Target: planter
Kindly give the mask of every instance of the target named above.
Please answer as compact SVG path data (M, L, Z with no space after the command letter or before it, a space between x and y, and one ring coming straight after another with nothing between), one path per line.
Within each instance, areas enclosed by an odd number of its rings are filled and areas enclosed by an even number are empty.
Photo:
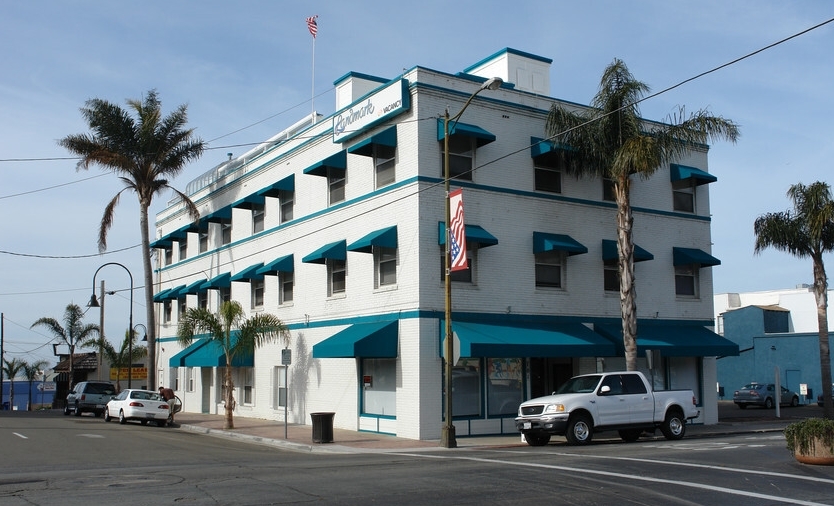
M796 459L799 463L818 465L834 465L834 420L818 418L811 418L789 425L785 431L787 447L793 452Z

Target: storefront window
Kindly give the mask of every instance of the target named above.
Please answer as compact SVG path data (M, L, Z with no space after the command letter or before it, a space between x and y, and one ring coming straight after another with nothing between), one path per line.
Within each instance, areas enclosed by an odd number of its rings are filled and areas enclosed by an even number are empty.
M464 417L481 416L481 368L480 359L476 358L462 358L453 369L452 374L452 386L453 390L452 403L452 407L453 417Z
M362 359L362 379L363 383L362 394L363 405L362 410L364 414L396 416L396 359Z
M515 415L522 400L522 362L520 358L493 358L487 360L488 371L487 396L488 415Z

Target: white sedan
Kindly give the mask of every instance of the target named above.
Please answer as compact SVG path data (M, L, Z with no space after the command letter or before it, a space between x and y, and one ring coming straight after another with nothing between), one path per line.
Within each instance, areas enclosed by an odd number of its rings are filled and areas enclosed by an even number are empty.
M158 426L163 427L167 424L169 413L169 404L157 393L149 390L131 389L125 389L107 403L104 412L104 421L108 422L117 416L120 424L124 424L128 420L138 420L143 426L149 421L154 421Z

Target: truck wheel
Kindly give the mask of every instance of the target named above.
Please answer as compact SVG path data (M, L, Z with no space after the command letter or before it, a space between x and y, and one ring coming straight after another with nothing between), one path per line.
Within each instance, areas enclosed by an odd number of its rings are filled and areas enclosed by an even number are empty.
M74 415L77 416L81 416L82 412L77 403L74 408Z
M682 413L677 410L670 410L667 414L660 428L664 436L668 440L679 440L683 438L685 434L685 420Z
M529 433L525 435L525 439L529 446L544 446L548 444L551 438L550 434L542 433L537 434Z
M622 440L626 442L634 442L638 440L642 434L642 429L627 429L625 430L619 430L618 433Z
M70 410L69 405L68 403L65 403L65 406L63 412L65 416L68 416L70 414Z
M584 445L591 442L593 434L593 421L586 415L579 414L577 415L571 416L568 422L565 436L569 445Z
M772 398L768 397L765 401L765 408L767 409L771 409L774 407L774 403Z

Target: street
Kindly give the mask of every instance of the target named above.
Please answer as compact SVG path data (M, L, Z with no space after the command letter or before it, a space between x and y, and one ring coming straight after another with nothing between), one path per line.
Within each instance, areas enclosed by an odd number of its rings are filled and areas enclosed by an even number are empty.
M150 425L107 423L93 416L65 417L56 412L3 412L0 416L0 442L4 458L0 468L0 505L174 504L211 505L289 504L313 502L341 504L530 504L544 501L550 504L729 504L736 506L768 504L834 504L834 468L799 465L788 452L781 433L744 434L728 437L696 438L675 441L656 440L629 444L613 440L584 447L564 446L463 449L425 449L409 451L343 454L285 452L279 449Z

